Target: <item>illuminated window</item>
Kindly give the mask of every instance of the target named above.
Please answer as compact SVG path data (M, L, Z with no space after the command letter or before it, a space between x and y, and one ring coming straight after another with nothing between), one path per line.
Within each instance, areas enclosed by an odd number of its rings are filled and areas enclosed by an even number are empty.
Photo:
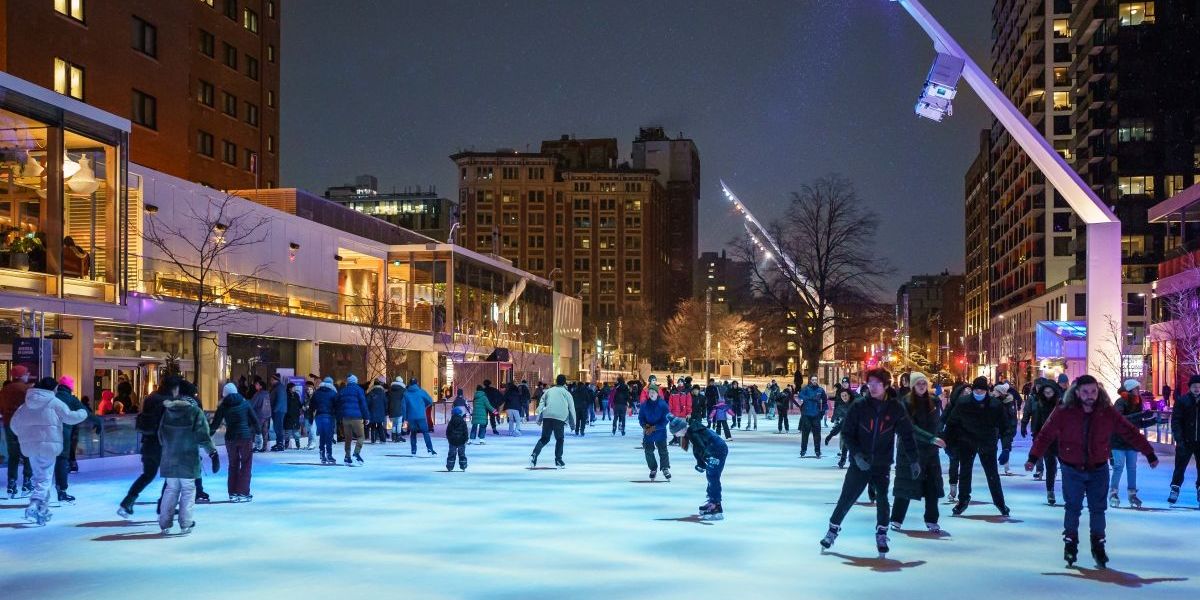
M1184 176L1180 175L1169 175L1165 177L1166 191L1166 198L1171 198L1185 189Z
M640 280L627 280L626 283L625 290L626 294L632 295L641 294L641 284Z
M1055 67L1053 71L1053 86L1069 86L1071 83L1071 79L1068 67Z
M1133 26L1145 24L1151 24L1155 22L1155 2L1152 1L1148 2L1124 2L1119 5L1118 15L1121 26Z
M1154 176L1131 176L1129 177L1120 177L1118 180L1118 187L1121 196L1130 195L1154 195Z
M267 45L267 57L268 61L274 63L276 59L275 56L275 47L272 45Z
M599 270L603 272L610 272L616 269L616 258L599 258Z
M274 108L275 106L275 94L274 90L268 90L267 95L267 106Z
M84 22L84 0L55 0L54 7L56 12L80 22Z
M591 249L591 241L589 236L578 236L574 238L574 248L579 249Z
M259 28L258 25L258 17L257 13L247 8L243 12L243 27L253 33L258 33Z
M1126 142L1149 141L1154 139L1154 126L1152 121L1141 118L1127 118L1119 121L1118 138L1119 142Z
M266 142L266 148L268 152L274 152L275 144L273 135L268 135Z
M1071 38L1071 33L1068 19L1057 19L1053 21L1053 27L1054 37L1059 38Z
M1057 111L1066 110L1070 110L1072 107L1070 96L1070 92L1064 91L1053 92L1053 109Z
M60 58L55 58L54 87L56 92L81 100L84 99L84 68Z

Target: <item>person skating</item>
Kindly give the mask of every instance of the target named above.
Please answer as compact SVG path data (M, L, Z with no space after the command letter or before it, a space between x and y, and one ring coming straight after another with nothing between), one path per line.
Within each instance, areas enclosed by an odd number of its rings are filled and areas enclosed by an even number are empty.
M613 419L612 422L612 435L616 435L619 429L621 435L625 436L626 418L629 404L632 400L632 391L626 383L623 376L618 376L616 383L613 389L612 396Z
M453 471L456 458L461 470L465 471L467 467L467 458L465 452L465 447L468 443L469 437L469 432L465 417L466 410L461 407L453 409L451 418L447 425L445 433L448 445L448 449L446 461L446 471Z
M1031 396L1027 401L1021 424L1021 434L1023 438L1030 434L1035 438L1052 413L1061 403L1064 390L1055 380L1040 378L1033 383ZM1058 466L1056 445L1051 445L1035 464L1034 480L1045 479L1047 501L1050 506L1056 505L1055 484Z
M726 394L726 402L730 409L731 415L730 420L734 429L740 429L741 425L744 390L735 379L730 385Z
M670 481L671 477L669 453L667 443L667 431L670 421L670 408L667 402L659 396L659 390L653 386L647 388L647 398L639 412L638 419L644 433L642 443L651 482L655 479L660 466L665 479ZM655 460L655 448L658 453L658 461Z
M669 428L672 436L680 440L681 447L685 452L690 448L696 461L695 470L705 475L708 483L706 490L706 502L698 508L700 517L705 520L723 520L723 503L721 478L728 455L728 445L713 431L704 425L700 419L687 420L677 417L670 421Z
M1178 396L1173 407L1171 422L1172 436L1175 446L1175 461L1168 503L1174 505L1178 500L1188 464L1195 460L1197 474L1195 483L1197 501L1200 502L1200 413L1200 374L1190 376L1188 383L1188 392Z
M985 474L993 502L1000 514L1006 517L1010 515L1010 508L1006 505L998 467L997 446L1001 438L1006 434L1009 423L1001 400L991 396L986 377L977 377L972 384L971 394L956 401L947 420L944 439L951 445L959 461L959 490L958 501L952 510L954 515L961 515L969 507L972 491L972 479L974 462L977 455Z
M389 386L387 395L388 403L387 417L391 420L391 441L395 443L400 443L408 441L404 438L403 431L403 427L404 395L406 390L406 386L402 377L398 376Z
M573 433L577 436L584 436L586 428L589 422L588 411L594 400L594 397L589 388L584 382L577 382L570 390L574 405L575 417L575 421L571 424Z
M939 399L930 392L928 378L922 373L913 371L910 375L910 393L899 400L903 405L911 422L918 449L919 477L914 477L914 471L908 467L914 460L903 447L897 448L897 465L893 489L894 499L890 525L893 530L900 531L911 501L924 499L925 503L924 520L926 528L931 532L940 533L938 500L944 495L939 449L945 447L945 442L935 435L940 427L942 410Z
M276 444L271 447L271 451L283 451L286 446L285 421L288 405L288 396L287 389L279 373L273 373L271 377L270 400L272 429L276 438Z
M58 502L74 503L76 498L68 493L70 466L70 450L76 434L76 424L63 423L63 449L56 459L54 467L54 481ZM91 413L87 408L73 393L75 383L72 377L64 375L59 378L56 397L65 404L70 411L83 410L91 417Z
M319 383L319 379L315 382L310 380L305 382L301 406L301 414L307 437L307 444L304 450L312 450L317 443L317 435L315 423L310 416L309 403Z
M785 433L790 432L790 423L789 410L791 406L800 407L794 396L794 392L790 384L785 389L776 394L775 398L775 402L777 418L777 433Z
M12 416L25 401L27 391L31 387L28 383L28 369L22 365L13 365L10 371L10 380L0 390L0 418L4 422L7 462L7 494L10 499L18 496L17 478L19 466L23 466L23 477L20 492L28 495L32 490L32 473L30 461L22 454L18 437L11 429Z
M830 432L826 437L824 441L825 445L828 445L832 438L840 434L845 416L854 400L853 392L847 387L839 390L834 403L832 426ZM838 468L845 468L847 457L847 449L844 440L839 439L839 458L837 464Z
M387 439L386 427L388 404L388 394L386 378L380 376L375 379L367 393L367 400L369 420L367 437L371 443L385 443Z
M720 388L716 383L715 379L710 378L704 392L704 398L705 398L703 415L708 419L706 423L708 427L713 428L713 423L709 416L720 400L722 395Z
M745 416L745 430L757 430L757 416L763 409L763 398L764 394L758 389L757 385L751 385L745 398L745 404L744 408Z
M521 423L523 419L523 412L522 405L528 407L527 392L523 393L519 387L510 382L506 387L503 398L503 406L508 424L508 436L521 436Z
M801 434L801 449L800 456L803 457L807 454L809 439L811 435L816 458L821 458L821 422L828 409L828 397L825 391L818 383L818 378L814 375L809 378L808 383L799 393L801 410L799 426Z
M1018 393L1012 389L1010 383L1003 383L994 387L992 394L1001 402L1004 415L1005 425L1001 430L1000 444L1001 450L998 459L999 466L1003 467L1005 475L1011 475L1012 473L1009 463L1012 449L1012 444L1016 434L1018 419L1018 411L1020 397Z
M177 516L181 534L189 534L195 526L193 511L197 493L196 482L202 475L199 452L202 448L210 459L213 473L218 473L220 464L218 452L212 441L207 419L200 407L190 400L191 394L184 394L184 387L181 381L180 395L164 400L162 420L158 432L158 437L162 450L160 473L166 482L163 495L160 500L158 521L162 534L168 534Z
M266 452L270 435L272 411L271 406L271 395L262 379L256 376L254 380L253 385L255 391L250 401L259 421L259 430L260 434L256 437L255 452Z
M251 501L253 497L250 491L253 466L253 457L252 446L258 423L250 404L238 391L237 385L229 381L222 388L222 399L209 425L210 434L225 425L224 443L227 456L227 490L229 498L232 502L242 502ZM324 465L324 450L321 458Z
M530 462L531 467L536 467L538 456L553 434L555 441L555 465L559 468L566 467L563 460L564 436L565 423L575 420L574 403L572 397L566 389L566 376L560 373L556 378L556 385L545 392L539 401L537 412L542 423L542 433L532 452ZM623 385L623 380L619 379L619 385Z
M1111 440L1112 454L1112 471L1108 494L1110 507L1116 508L1120 506L1120 499L1118 494L1119 486L1123 472L1127 474L1127 495L1130 505L1134 508L1140 508L1142 504L1137 488L1137 469L1138 451L1118 435L1114 435ZM1135 378L1124 381L1119 397L1113 407L1138 430L1155 424L1158 420L1154 414L1143 410L1140 384Z
M159 389L145 398L135 421L135 426L141 437L141 451L142 473L132 484L119 506L118 515L127 519L134 513L134 505L138 496L157 476L161 462L162 448L159 442L158 429L163 413L163 402L178 396L182 380L179 376L173 375L163 379Z
M867 372L867 396L853 403L846 415L841 434L851 457L851 466L847 469L840 497L831 516L828 532L819 544L826 550L833 545L840 532L842 523L847 513L868 486L874 490L876 507L876 540L878 552L885 553L889 551L888 541L889 503L887 497L896 443L898 439L904 456L913 462L899 467L909 467L913 480L921 480L920 462L911 458L919 456L911 421L904 407L889 395L887 387L891 380L891 374L882 368Z
M55 464L63 449L63 426L81 423L89 416L84 408L72 410L56 396L57 382L51 377L40 379L34 387L27 390L24 403L18 407L12 417L10 428L21 441L20 451L29 461L32 473L32 488L25 514L25 519L43 526L50 518L49 495Z
M729 425L729 421L731 410L724 398L720 398L708 416L712 429L719 434L723 429L726 441L732 439Z
M343 463L352 467L354 463L363 464L361 453L363 445L364 432L369 414L365 392L359 384L356 375L350 374L347 378L346 385L339 391L335 404L335 411L342 428L345 454ZM352 441L354 445L353 452L353 463L351 459L351 449Z
M429 394L419 385L419 381L415 378L411 378L404 397L404 417L409 425L409 438L411 455L416 456L417 438L419 432L422 436L429 456L436 455L430 434L431 429L427 416L427 410L433 403ZM460 397L463 390L458 389ZM466 409L464 399L464 415Z
M1113 407L1110 399L1095 377L1086 374L1079 377L1064 396L1062 407L1053 412L1035 439L1025 466L1027 471L1032 471L1037 458L1043 455L1050 445L1057 442L1063 477L1064 514L1064 558L1070 566L1077 558L1079 536L1078 532L1083 503L1086 496L1090 515L1091 550L1099 568L1105 568L1108 561L1106 550L1105 492L1109 481L1108 459L1111 453L1111 439L1115 434L1146 457L1151 468L1157 468L1158 460L1151 445L1139 431Z
M309 417L315 424L319 442L318 446L322 464L337 464L332 454L332 446L334 439L334 432L336 425L336 412L337 390L331 377L324 377L313 393L309 403Z
M494 435L499 435L498 430L498 410L503 402L503 394L494 386L490 380L485 380L483 384L488 403L492 408L485 417L489 424ZM481 434L480 438L482 441L483 437Z
M478 385L474 394L472 405L472 419L470 437L471 443L478 438L480 444L484 444L488 425L488 415L496 409L490 402L485 386Z

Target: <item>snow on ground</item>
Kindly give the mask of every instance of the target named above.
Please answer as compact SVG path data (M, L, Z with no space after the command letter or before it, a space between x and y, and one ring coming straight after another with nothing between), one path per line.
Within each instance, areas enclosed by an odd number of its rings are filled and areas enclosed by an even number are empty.
M932 538L923 532L920 504L911 507L905 532L892 534L892 553L881 559L873 547L873 507L854 507L832 552L822 554L818 545L843 480L829 446L822 460L798 458L799 436L735 431L724 479L726 520L709 524L693 518L704 497L705 478L693 470L690 455L672 447L675 481L649 484L638 437L611 437L603 424L586 438L566 437L565 470L528 470L535 426L527 423L524 437L488 436L486 446L468 446L469 471L444 473L445 438L434 437L438 457L409 457L408 445L366 445L364 468L321 467L314 450L256 455L252 504L227 504L224 474L205 476L214 504L197 506L197 528L189 537L160 536L153 517L158 481L142 497L132 520L118 519L114 510L138 468L133 457L84 462L70 489L78 505L57 507L47 528L25 528L20 500L0 500L0 598L127 598L171 592L178 598L349 598L366 593L389 598L773 598L861 598L887 592L898 598L1115 597L1141 587L1161 597L1194 597L1199 590L1200 517L1188 475L1182 508L1165 508L1171 456L1154 472L1141 460L1139 476L1145 510L1109 510L1110 570L1096 572L1085 545L1078 568L1067 569L1061 559L1061 509L1044 505L1044 484L1025 474L1003 478L1013 517L1005 523L988 503L973 506L963 518L951 517L944 503L942 524L951 537ZM986 481L977 466L974 500L987 501ZM1019 440L1013 463L1024 460L1028 444ZM542 465L553 465L553 444L542 453Z

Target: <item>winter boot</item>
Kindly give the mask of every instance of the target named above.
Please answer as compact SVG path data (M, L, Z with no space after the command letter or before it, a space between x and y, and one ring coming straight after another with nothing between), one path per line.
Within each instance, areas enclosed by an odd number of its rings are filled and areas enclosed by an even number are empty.
M76 498L63 490L57 490L57 497L59 502L64 502L70 504L75 504Z
M888 542L889 542L887 526L877 526L876 535L877 549L880 554L886 554L889 550Z
M948 501L953 502L957 501L958 493L958 484L949 484L949 492L947 497Z
M1069 567L1073 566L1078 557L1078 542L1076 539L1069 537L1064 537L1064 559Z
M1140 509L1142 506L1142 502L1137 494L1139 492L1135 489L1129 489L1128 492L1128 499L1131 507L1135 509Z
M8 479L6 493L9 499L12 499L16 497L18 492L17 493L16 480L14 479Z
M1120 501L1117 489L1115 488L1110 488L1108 494L1108 503L1111 508L1116 508L1120 507Z
M668 481L672 480L671 479L671 474L669 469L665 467L662 471L664 478Z
M820 542L821 547L827 550L833 546L841 530L841 526L836 524L830 523L828 531L824 537Z
M1055 494L1053 490L1047 490L1047 501L1048 505L1052 506L1056 506L1056 498Z
M1105 537L1093 535L1091 538L1091 549L1092 555L1096 563L1097 568L1102 570L1105 569L1109 559L1105 549Z
M1178 500L1180 492L1180 486L1176 485L1172 485L1170 493L1167 500L1168 504L1174 505Z
M117 513L120 517L128 519L133 515L134 509L134 498L127 497L122 500L119 506Z

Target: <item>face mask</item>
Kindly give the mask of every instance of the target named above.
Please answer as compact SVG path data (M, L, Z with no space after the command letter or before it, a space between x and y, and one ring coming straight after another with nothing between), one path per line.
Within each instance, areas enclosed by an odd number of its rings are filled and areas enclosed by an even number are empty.
M974 400L978 402L982 401L986 398L987 394L986 392L973 392L973 396Z

